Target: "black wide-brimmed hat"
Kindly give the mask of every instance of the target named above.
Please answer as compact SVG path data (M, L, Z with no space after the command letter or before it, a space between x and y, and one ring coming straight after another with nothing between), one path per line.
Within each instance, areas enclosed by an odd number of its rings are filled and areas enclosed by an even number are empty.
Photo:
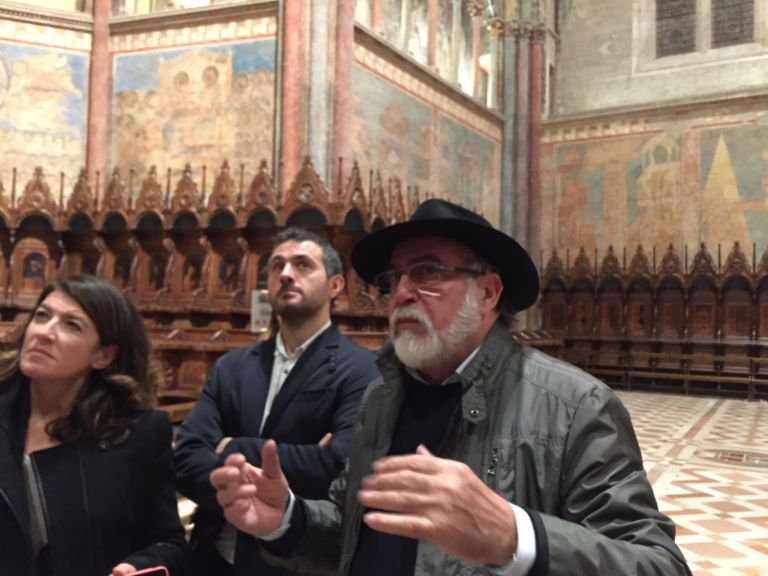
M409 238L423 236L442 236L466 246L495 267L501 278L504 288L501 298L515 311L525 310L537 300L539 289L538 273L534 263L526 251L510 236L492 227L486 219L473 212L455 204L439 199L431 199L420 204L407 222L395 224L372 233L358 242L351 252L351 263L360 277L368 283L373 283L375 276L388 268L393 250L398 243Z

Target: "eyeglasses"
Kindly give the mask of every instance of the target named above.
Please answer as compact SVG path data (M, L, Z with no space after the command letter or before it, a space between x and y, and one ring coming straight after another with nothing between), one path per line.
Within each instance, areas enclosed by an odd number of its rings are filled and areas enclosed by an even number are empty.
M447 275L457 273L468 274L474 276L480 276L487 273L483 270L458 267L450 267L431 262L419 262L402 269L394 269L381 272L372 279L374 284L382 294L388 294L398 285L403 275L407 275L411 283L418 289L426 289L433 288L445 280Z

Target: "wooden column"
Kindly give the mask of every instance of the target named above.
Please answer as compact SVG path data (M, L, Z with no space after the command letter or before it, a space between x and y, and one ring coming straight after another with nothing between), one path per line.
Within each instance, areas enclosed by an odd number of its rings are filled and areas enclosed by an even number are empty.
M283 23L282 30L283 34L281 109L280 154L279 188L281 192L286 192L299 170L305 145L304 136L304 112L303 108L304 80L303 55L304 41L303 18L303 2L297 1L283 2Z
M88 111L86 153L86 168L90 185L95 190L97 172L104 177L108 170L109 154L109 131L111 84L111 58L109 48L109 19L110 3L97 1L93 3L93 28L88 91Z

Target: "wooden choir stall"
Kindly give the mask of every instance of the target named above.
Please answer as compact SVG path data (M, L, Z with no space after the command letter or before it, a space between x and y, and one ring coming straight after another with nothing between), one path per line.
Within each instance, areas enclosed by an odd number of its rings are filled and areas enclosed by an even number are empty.
M668 246L657 267L655 248L651 260L642 246L638 246L628 265L626 250L621 263L611 246L598 266L596 253L594 266L582 248L571 267L555 250L549 258L542 277L541 305L543 329L563 340L563 357L611 384L627 388L647 388L682 392L741 396L751 399L768 397L768 249L758 264L754 246L751 263L737 241L722 264L718 246L717 262L702 241L689 267L687 247L683 262L673 245Z
M206 189L206 174L195 174L188 164L173 183L170 169L163 177L154 166L140 180L132 171L126 177L116 168L102 190L93 192L82 171L65 202L62 174L57 200L39 167L17 197L15 177L10 197L0 188L0 349L12 346L42 286L59 274L94 273L107 278L138 303L166 378L158 398L176 421L183 417L199 394L211 364L224 352L251 343L265 334L250 330L251 299L266 290L265 265L279 230L292 225L307 227L327 238L339 252L345 268L346 288L333 305L333 317L343 331L361 345L377 350L387 336L386 299L356 276L348 260L353 244L370 231L407 219L419 201L418 190L403 191L398 179L388 179L386 186L379 173L369 175L367 188L355 163L338 190L329 191L307 158L285 193L277 192L265 161L261 163L250 183L245 182L243 165L235 175L226 161L217 169L211 189ZM514 334L521 343L557 350L558 343L542 331L526 330Z

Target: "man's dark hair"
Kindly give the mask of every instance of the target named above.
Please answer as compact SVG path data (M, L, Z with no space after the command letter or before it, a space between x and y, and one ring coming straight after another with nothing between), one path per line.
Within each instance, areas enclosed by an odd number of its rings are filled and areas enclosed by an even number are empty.
M323 263L327 277L329 278L335 275L343 275L343 264L337 252L328 240L313 232L303 228L297 227L288 227L282 231L277 235L276 246L289 241L294 241L298 242L309 241L314 243L321 247L323 256Z

